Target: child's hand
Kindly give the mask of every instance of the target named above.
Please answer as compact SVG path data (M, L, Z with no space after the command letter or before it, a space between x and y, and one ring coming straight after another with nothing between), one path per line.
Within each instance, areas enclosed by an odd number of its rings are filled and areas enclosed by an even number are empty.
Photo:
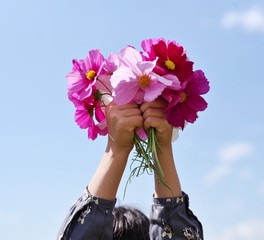
M135 130L143 127L143 119L142 114L137 104L128 104L120 106L111 103L106 110L106 114L108 130L108 144L113 150L118 151L131 151L134 145L134 138Z
M166 148L171 146L172 136L172 131L173 127L168 123L165 116L164 109L165 108L167 103L163 100L162 99L158 99L152 102L143 103L140 108L143 114L144 121L143 125L146 130L147 130L151 127L155 128L156 130L156 134L158 141L159 144L161 148Z

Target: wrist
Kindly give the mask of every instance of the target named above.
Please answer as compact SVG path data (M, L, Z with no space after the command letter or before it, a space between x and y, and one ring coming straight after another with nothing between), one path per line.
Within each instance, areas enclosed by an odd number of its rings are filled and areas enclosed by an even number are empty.
M163 160L168 161L168 159L173 159L173 154L172 145L170 144L166 145L159 145L159 149L161 150L158 150L158 156L160 160L165 159Z
M116 161L117 163L115 164L119 164L122 163L126 164L128 157L130 153L130 149L126 149L122 148L123 149L112 147L110 147L110 146L106 148L105 155L104 153L106 160L107 158L110 163L112 160L114 165Z
M112 155L116 156L120 156L122 159L122 156L127 158L133 148L133 146L123 146L123 145L121 146L113 141L111 140L109 140L106 148L106 153L112 154Z

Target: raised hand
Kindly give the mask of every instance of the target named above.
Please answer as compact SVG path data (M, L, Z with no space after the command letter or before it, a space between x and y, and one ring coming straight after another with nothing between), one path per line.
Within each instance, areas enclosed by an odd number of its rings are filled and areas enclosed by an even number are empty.
M137 104L128 104L120 106L113 104L109 104L106 110L106 114L108 130L108 147L112 148L112 150L123 151L131 151L134 145L134 138L135 130L141 128L143 125L143 118L140 110Z

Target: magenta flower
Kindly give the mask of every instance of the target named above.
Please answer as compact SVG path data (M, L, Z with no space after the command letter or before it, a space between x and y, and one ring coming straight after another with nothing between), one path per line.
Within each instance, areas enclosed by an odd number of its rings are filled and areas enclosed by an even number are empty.
M113 74L110 80L112 84L113 88L113 99L115 103L120 105L129 103L134 102L139 104L143 102L147 102L155 100L159 96L167 86L175 85L173 86L180 88L180 83L176 77L172 75L159 76L159 75L153 72L153 70L156 64L156 60L152 61L143 61L142 55L134 48L129 46L121 50L117 57L118 62L119 60L119 65L116 70Z
M81 129L88 129L88 138L94 140L98 135L107 135L107 130L104 112L104 108L112 99L111 95L112 93L112 87L110 83L110 77L116 66L111 62L111 58L105 60L101 53L97 50L92 50L84 60L76 61L78 60L73 60L73 71L67 76L68 84L68 97L70 101L72 101L76 108L75 115L75 120Z
M184 83L183 81L181 90L175 91L170 89L166 89L163 93L163 98L168 101L168 106L165 110L167 121L175 127L179 127L183 130L185 125L185 121L193 124L198 117L197 112L200 111L204 111L207 107L207 102L200 96L208 92L210 88L209 83L204 74L201 70L196 70Z
M157 64L154 70L157 74L161 75L170 74L177 76L180 81L183 81L189 77L193 72L193 62L188 60L188 59L183 47L178 44L174 41L170 41L170 40L166 42L162 37L157 39L153 39L143 40L141 43L143 50L148 53L143 53L145 58L149 60L155 60L158 56Z
M106 135L107 133L107 129L104 111L103 109L102 102L99 100L101 99L100 92L94 88L90 97L88 97L82 100L82 101L76 98L76 96L72 95L69 94L69 98L74 104L76 108L75 115L75 121L79 126L80 128L84 129L88 128L88 138L92 139L93 141L98 135ZM97 124L94 122L97 121Z
M75 93L75 95L78 99L82 100L87 97L88 97L92 94L92 90L93 86L96 82L96 80L101 71L104 62L104 58L102 54L101 54L99 50L93 50L89 51L88 56L84 59L79 61L75 59L73 61L73 67L72 72L67 75L66 77L68 81L68 90L71 94Z

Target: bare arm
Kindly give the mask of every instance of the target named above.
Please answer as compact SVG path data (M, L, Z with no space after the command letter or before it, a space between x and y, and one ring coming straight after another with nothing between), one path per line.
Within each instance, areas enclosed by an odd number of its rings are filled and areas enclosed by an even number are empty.
M158 154L159 160L164 173L163 181L169 186L170 190L160 182L155 175L155 196L150 217L150 239L171 239L175 240L186 239L203 239L203 232L202 225L189 208L189 203L188 196L184 193L182 191L176 168L173 157L171 138L172 140L172 126L167 123L163 110L166 105L166 103L161 100L157 100L153 102L142 104L141 109L143 113L144 123L145 130L151 127L157 128L156 129L157 136L162 152Z
M108 144L106 150L96 171L94 175L89 184L89 190L91 194L101 198L111 200L115 199L118 188L127 162L128 156L134 145L134 132L136 128L142 127L143 121L140 110L136 104L128 104L123 106L119 106L112 104L107 108L106 114L108 129Z
M84 193L77 199L69 211L59 232L58 240L75 239L113 239L113 216L112 212L115 202L116 193L126 165L128 156L134 145L134 132L136 128L142 127L143 119L141 112L137 105L133 104L118 106L111 104L106 108L106 117L108 128L108 143L105 152L97 169L88 186L88 192L86 188Z

